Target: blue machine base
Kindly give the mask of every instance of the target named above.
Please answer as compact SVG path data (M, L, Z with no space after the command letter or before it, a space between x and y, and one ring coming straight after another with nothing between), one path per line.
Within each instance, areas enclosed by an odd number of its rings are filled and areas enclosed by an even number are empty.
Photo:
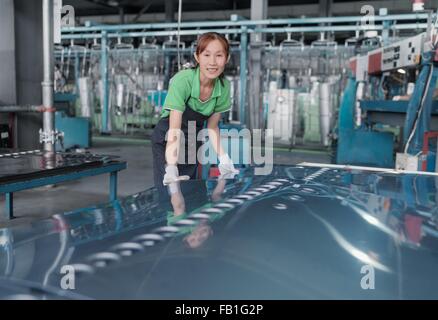
M88 118L82 117L69 117L63 112L55 112L55 126L58 131L64 132L64 136L63 145L64 149L77 148L89 148L91 139L90 128L90 122ZM58 141L57 146L57 150L63 149L62 148Z
M339 138L337 154L337 163L340 164L359 165L377 167L390 168L394 168L393 139L393 134L373 131L353 130L345 130L340 134Z

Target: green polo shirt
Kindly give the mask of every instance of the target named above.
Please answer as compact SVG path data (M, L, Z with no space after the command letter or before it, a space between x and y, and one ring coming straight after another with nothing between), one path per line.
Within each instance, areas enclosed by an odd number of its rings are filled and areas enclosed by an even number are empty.
M170 110L176 110L184 112L186 105L195 111L209 117L212 113L219 113L229 111L231 107L230 86L230 82L223 78L223 86L220 79L216 79L212 93L209 99L203 102L199 99L200 93L200 73L199 68L193 69L188 69L180 71L171 78L167 95L161 115L162 118L168 117Z

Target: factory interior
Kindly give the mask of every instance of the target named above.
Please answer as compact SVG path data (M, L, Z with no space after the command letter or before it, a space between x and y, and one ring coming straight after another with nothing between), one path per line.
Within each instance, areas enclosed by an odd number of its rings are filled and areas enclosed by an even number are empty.
M105 0L0 0L0 300L84 299L209 300L220 299L437 299L438 231L438 0ZM199 140L178 149L178 164L169 156L171 127L186 128L196 118L196 133L208 127L207 154L200 155ZM218 314L248 314L247 308L217 309ZM182 150L196 161L192 164L180 163ZM174 312L193 315L197 308Z

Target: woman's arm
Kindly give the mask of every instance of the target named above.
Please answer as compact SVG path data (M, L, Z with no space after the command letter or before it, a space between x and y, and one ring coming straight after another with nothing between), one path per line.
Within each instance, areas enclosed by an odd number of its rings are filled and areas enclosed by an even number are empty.
M223 149L221 143L220 134L218 124L221 118L221 113L214 113L208 120L208 132L211 143L218 156L219 160L219 170L222 177L229 178L234 178L235 175L240 172L235 168L233 163L231 159L227 153Z
M169 117L169 130L167 135L166 152L165 151L166 163L169 165L177 165L180 143L181 126L182 118L182 112L175 110L171 110Z
M221 113L214 113L209 117L207 125L209 137L212 145L214 149L218 156L219 157L225 154L221 144L220 135L218 124L221 118Z

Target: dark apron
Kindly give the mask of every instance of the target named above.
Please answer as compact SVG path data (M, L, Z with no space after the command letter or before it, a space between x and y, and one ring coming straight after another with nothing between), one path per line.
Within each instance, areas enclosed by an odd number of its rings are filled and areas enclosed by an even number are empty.
M153 132L152 139L153 164L154 176L154 183L160 195L165 194L167 195L167 187L163 185L163 180L165 172L166 161L165 157L165 153L167 141L164 139L169 129L169 117L166 117L159 120ZM196 164L188 164L189 150L193 150L193 147L189 148L188 144L189 140L188 133L188 121L196 121L196 135L193 140L196 141L196 154L203 141L197 141L196 137L198 133L204 126L205 122L209 117L195 111L188 106L187 105L182 115L181 130L184 134L185 138L185 164L179 164L177 165L180 176L185 175L190 176L190 179L197 179L198 160L196 156Z

